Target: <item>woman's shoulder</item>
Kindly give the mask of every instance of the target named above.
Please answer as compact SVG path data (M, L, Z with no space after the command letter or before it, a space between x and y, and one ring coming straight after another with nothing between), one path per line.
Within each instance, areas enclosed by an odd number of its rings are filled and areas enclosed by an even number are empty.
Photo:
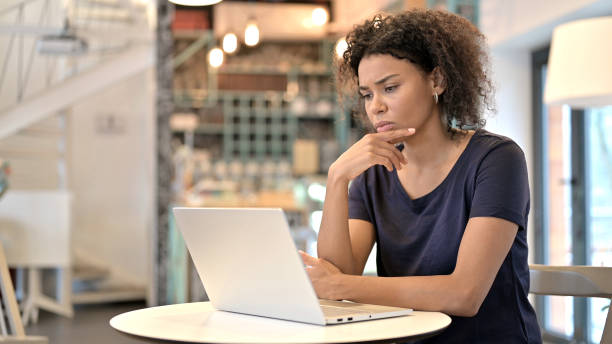
M487 131L483 129L479 129L475 133L470 144L471 148L468 159L466 168L476 175L495 170L497 175L504 175L505 171L515 173L522 170L526 175L527 171L527 167L525 155L522 149L515 141L508 137Z
M522 169L526 169L526 161L524 152L518 144L511 138L482 129L477 129L472 136L468 145L464 151L463 156L457 163L458 167L468 175L478 175L491 166L503 166L511 170Z
M493 156L516 155L524 158L524 153L521 147L512 139L506 136L498 134L482 129L477 129L473 135L470 147L473 152L477 153L476 155L483 158L492 154Z

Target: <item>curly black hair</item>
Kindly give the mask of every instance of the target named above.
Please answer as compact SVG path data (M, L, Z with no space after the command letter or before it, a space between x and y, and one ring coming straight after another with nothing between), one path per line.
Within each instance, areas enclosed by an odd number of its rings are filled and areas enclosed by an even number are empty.
M446 90L439 97L439 103L449 131L454 133L458 129L483 128L486 122L483 116L484 108L494 112L493 86L488 74L489 64L485 38L474 25L464 18L446 11L418 9L414 9L403 13L394 15L378 14L361 25L355 26L346 39L348 46L341 59L337 60L336 76L342 102L348 97L356 107L352 110L362 119L366 118L363 103L357 94L358 67L364 57L376 54L387 54L399 59L407 59L425 73L430 73L437 67L445 81Z

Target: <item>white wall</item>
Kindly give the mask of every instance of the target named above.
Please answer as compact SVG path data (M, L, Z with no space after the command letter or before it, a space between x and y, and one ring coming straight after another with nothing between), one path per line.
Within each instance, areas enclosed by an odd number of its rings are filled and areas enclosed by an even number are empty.
M540 0L536 1L526 0L481 0L480 29L486 35L491 48L491 60L493 76L497 91L496 95L497 113L488 118L487 129L513 138L525 152L530 176L533 196L533 156L532 125L533 121L531 91L532 80L531 71L531 52L549 44L554 27L564 22L588 17L608 15L612 14L612 0ZM533 248L533 220L530 219L529 237L530 245Z
M340 31L348 32L353 26L353 25L360 24L367 19L371 19L372 16L382 11L386 8L394 3L394 0L336 0L332 2L334 18L334 22Z
M70 145L71 149L69 174L70 186L74 196L73 245L81 251L87 252L90 257L108 265L114 275L141 285L147 285L149 281L150 260L149 249L154 228L154 147L154 122L155 78L153 70L149 69L75 105L70 116ZM109 123L111 117L115 123L114 129Z
M487 36L491 45L496 48L509 47L529 48L544 44L550 40L550 35L554 27L564 22L587 17L600 16L610 10L611 4L610 0L539 0L535 1L521 0L510 1L498 0L480 0L480 13L481 29Z
M496 91L496 98L497 114L487 114L487 130L510 137L518 143L524 149L532 146L531 85L531 56L529 51L520 50L514 51L505 51L491 50L491 63L493 67L493 75ZM531 161L531 151L525 151L527 160Z

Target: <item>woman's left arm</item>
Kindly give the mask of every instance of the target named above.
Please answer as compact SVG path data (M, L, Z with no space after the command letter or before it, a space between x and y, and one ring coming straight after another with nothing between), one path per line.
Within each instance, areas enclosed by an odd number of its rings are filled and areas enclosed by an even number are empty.
M517 224L503 219L492 217L473 217L468 222L460 244L455 270L450 275L394 277L355 276L343 274L329 262L302 254L308 272L318 297L328 299L342 299L365 303L405 307L428 311L438 311L457 316L473 316L477 313L514 241L518 228Z

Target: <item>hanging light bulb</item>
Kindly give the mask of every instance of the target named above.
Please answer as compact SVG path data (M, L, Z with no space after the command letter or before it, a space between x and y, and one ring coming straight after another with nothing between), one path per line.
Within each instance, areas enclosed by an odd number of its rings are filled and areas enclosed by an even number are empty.
M346 50L348 47L348 43L347 43L345 38L343 37L339 39L338 40L336 44L335 51L338 58L343 58L343 55Z
M180 5L191 6L204 6L213 5L221 2L223 0L168 0L169 2Z
M219 48L214 48L209 52L208 57L209 63L212 67L217 68L223 64L224 56L223 51Z
M329 18L327 10L321 7L316 7L312 12L312 16L311 14L312 19L312 23L316 26L322 26L326 24Z
M237 35L231 32L224 35L222 43L223 51L229 54L233 53L237 50L238 44L238 40Z
M259 40L259 30L255 20L249 20L249 21L245 29L245 34L244 36L245 44L249 46L254 46L258 44Z

